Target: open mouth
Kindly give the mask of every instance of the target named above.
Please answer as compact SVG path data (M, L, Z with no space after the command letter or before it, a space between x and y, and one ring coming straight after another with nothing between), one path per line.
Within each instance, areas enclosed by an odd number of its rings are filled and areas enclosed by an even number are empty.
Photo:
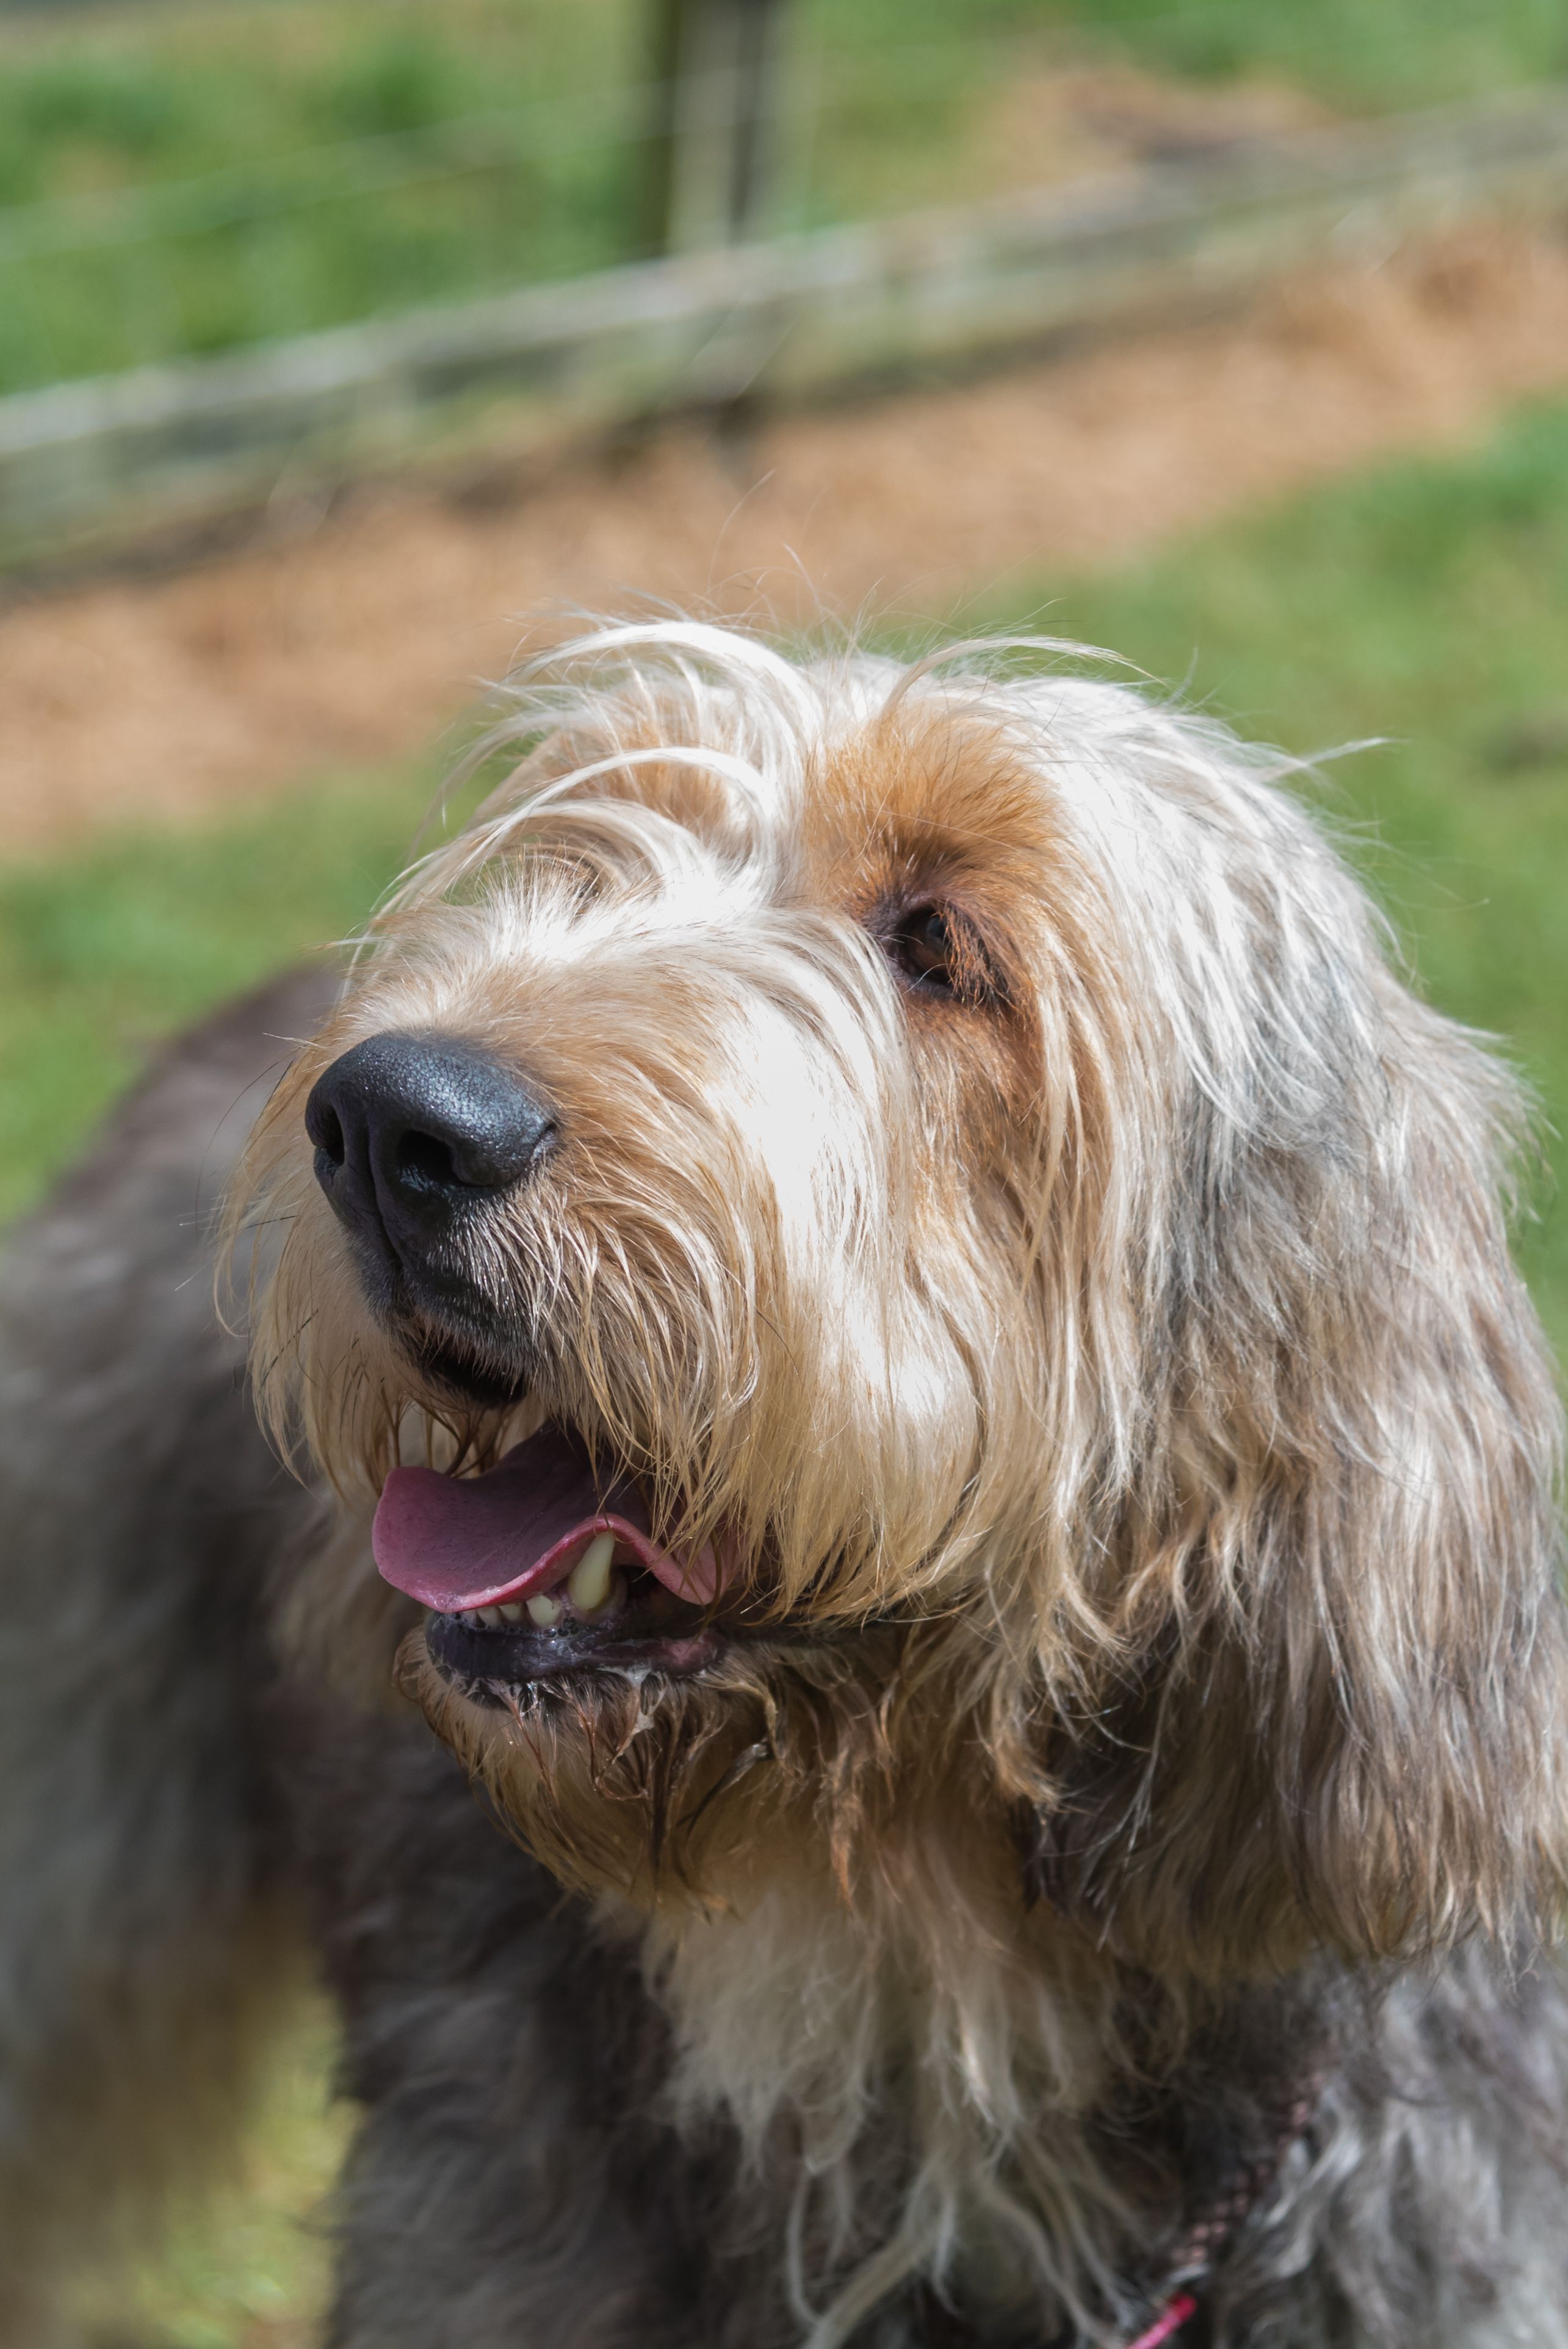
M653 1540L648 1513L635 1484L623 1476L603 1489L580 1436L550 1423L481 1475L463 1479L417 1466L393 1470L383 1490L371 1535L375 1559L383 1578L431 1609L426 1644L433 1663L476 1695L590 1670L653 1671L677 1675L697 1672L717 1654L722 1640L711 1616L726 1576L711 1546L682 1557Z

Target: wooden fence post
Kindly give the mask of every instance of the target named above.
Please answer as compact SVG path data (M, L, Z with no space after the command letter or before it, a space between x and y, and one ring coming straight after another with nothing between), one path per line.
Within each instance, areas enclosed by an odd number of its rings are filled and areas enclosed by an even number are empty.
M653 0L653 75L655 96L637 247L647 257L737 243L763 233L777 176L779 138L780 47L786 0Z

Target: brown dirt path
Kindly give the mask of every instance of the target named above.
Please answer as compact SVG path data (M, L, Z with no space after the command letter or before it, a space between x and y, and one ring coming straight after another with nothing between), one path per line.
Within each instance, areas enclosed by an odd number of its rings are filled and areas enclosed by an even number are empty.
M418 489L362 493L309 530L295 517L268 539L170 579L89 583L0 608L0 833L13 853L57 848L99 826L234 808L324 771L411 754L509 663L529 615L552 603L609 609L648 595L798 616L817 594L829 610L942 614L967 594L1124 557L1266 495L1355 466L1382 451L1460 442L1520 398L1568 387L1568 243L1550 234L1491 231L1318 273L1278 289L1247 316L1152 332L986 378L771 419L740 446L674 430L629 456L576 460L524 490L456 498Z

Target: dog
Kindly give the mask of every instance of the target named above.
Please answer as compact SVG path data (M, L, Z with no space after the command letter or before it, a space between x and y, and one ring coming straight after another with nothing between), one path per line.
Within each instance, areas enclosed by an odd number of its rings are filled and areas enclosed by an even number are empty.
M598 628L521 675L487 745L507 780L408 870L339 976L297 973L176 1044L12 1248L5 1296L0 2209L5 2344L73 2339L61 2278L147 2234L163 2196L212 2168L304 1965L333 1987L359 2127L338 2193L333 2349L1153 2348L1556 2349L1568 2333L1568 2013L1553 1943L1564 1891L1567 1701L1553 1370L1507 1243L1526 1109L1500 1060L1407 987L1377 916L1275 757L1044 646L954 646L907 667L846 647L796 662L746 632L668 619Z

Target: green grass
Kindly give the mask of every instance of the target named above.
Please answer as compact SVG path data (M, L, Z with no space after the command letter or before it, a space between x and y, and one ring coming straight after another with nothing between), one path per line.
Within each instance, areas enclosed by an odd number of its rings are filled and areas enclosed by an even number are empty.
M604 97L644 73L634 0L241 0L220 8L136 12L58 31L11 27L0 39L0 207L52 207L47 214L0 211L0 390L299 332L476 290L598 267L625 255L640 151L616 137Z
M0 391L242 343L620 261L636 249L641 119L614 102L650 70L646 0L231 0L222 7L169 6L58 21L45 12L0 25ZM969 192L998 168L994 109L1020 75L1053 62L1122 57L1160 71L1216 79L1262 71L1350 109L1424 104L1568 71L1568 20L1553 0L794 0L783 216L808 224Z
M1410 108L1461 98L1527 80L1568 74L1568 20L1555 0L1092 0L1078 21L1094 24L1102 38L1121 41L1147 65L1180 74L1217 78L1244 72L1283 76L1346 109Z
M1066 630L1127 653L1243 727L1304 750L1375 733L1394 739L1329 770L1318 799L1398 922L1425 987L1443 1007L1506 1036L1559 1130L1568 1122L1568 678L1562 654L1568 600L1568 407L1522 415L1482 450L1457 460L1400 464L1326 490L1114 574L1018 594L963 622ZM0 875L0 1184L13 1205L33 1194L122 1082L150 1038L304 947L352 930L398 860L429 778L407 772L390 782L331 781L236 827L123 841L77 862ZM286 2061L258 2136L249 2195L226 2198L205 2228L185 2227L166 2269L145 2289L150 2339L175 2349L257 2349L302 2337L286 2327L318 2304L323 2267L320 2241L294 2220L320 2197L343 2127L320 2104L320 2026L310 2023ZM1524 1237L1525 1262L1557 1344L1568 1350L1568 1217L1550 1196L1542 1221Z
M301 2349L328 2297L330 2256L327 2201L347 2144L351 2112L331 2092L336 2042L335 2021L324 1998L303 2002L286 2040L273 2054L240 2173L201 2207L175 2214L170 2243L108 2301L88 2290L82 2313L88 2340L107 2349L134 2341L137 2349Z
M191 1019L213 1000L253 984L280 964L352 933L400 862L431 784L428 769L389 781L356 779L325 782L226 829L134 835L98 845L68 864L30 866L0 874L0 1216L23 1204L139 1066L151 1040Z

